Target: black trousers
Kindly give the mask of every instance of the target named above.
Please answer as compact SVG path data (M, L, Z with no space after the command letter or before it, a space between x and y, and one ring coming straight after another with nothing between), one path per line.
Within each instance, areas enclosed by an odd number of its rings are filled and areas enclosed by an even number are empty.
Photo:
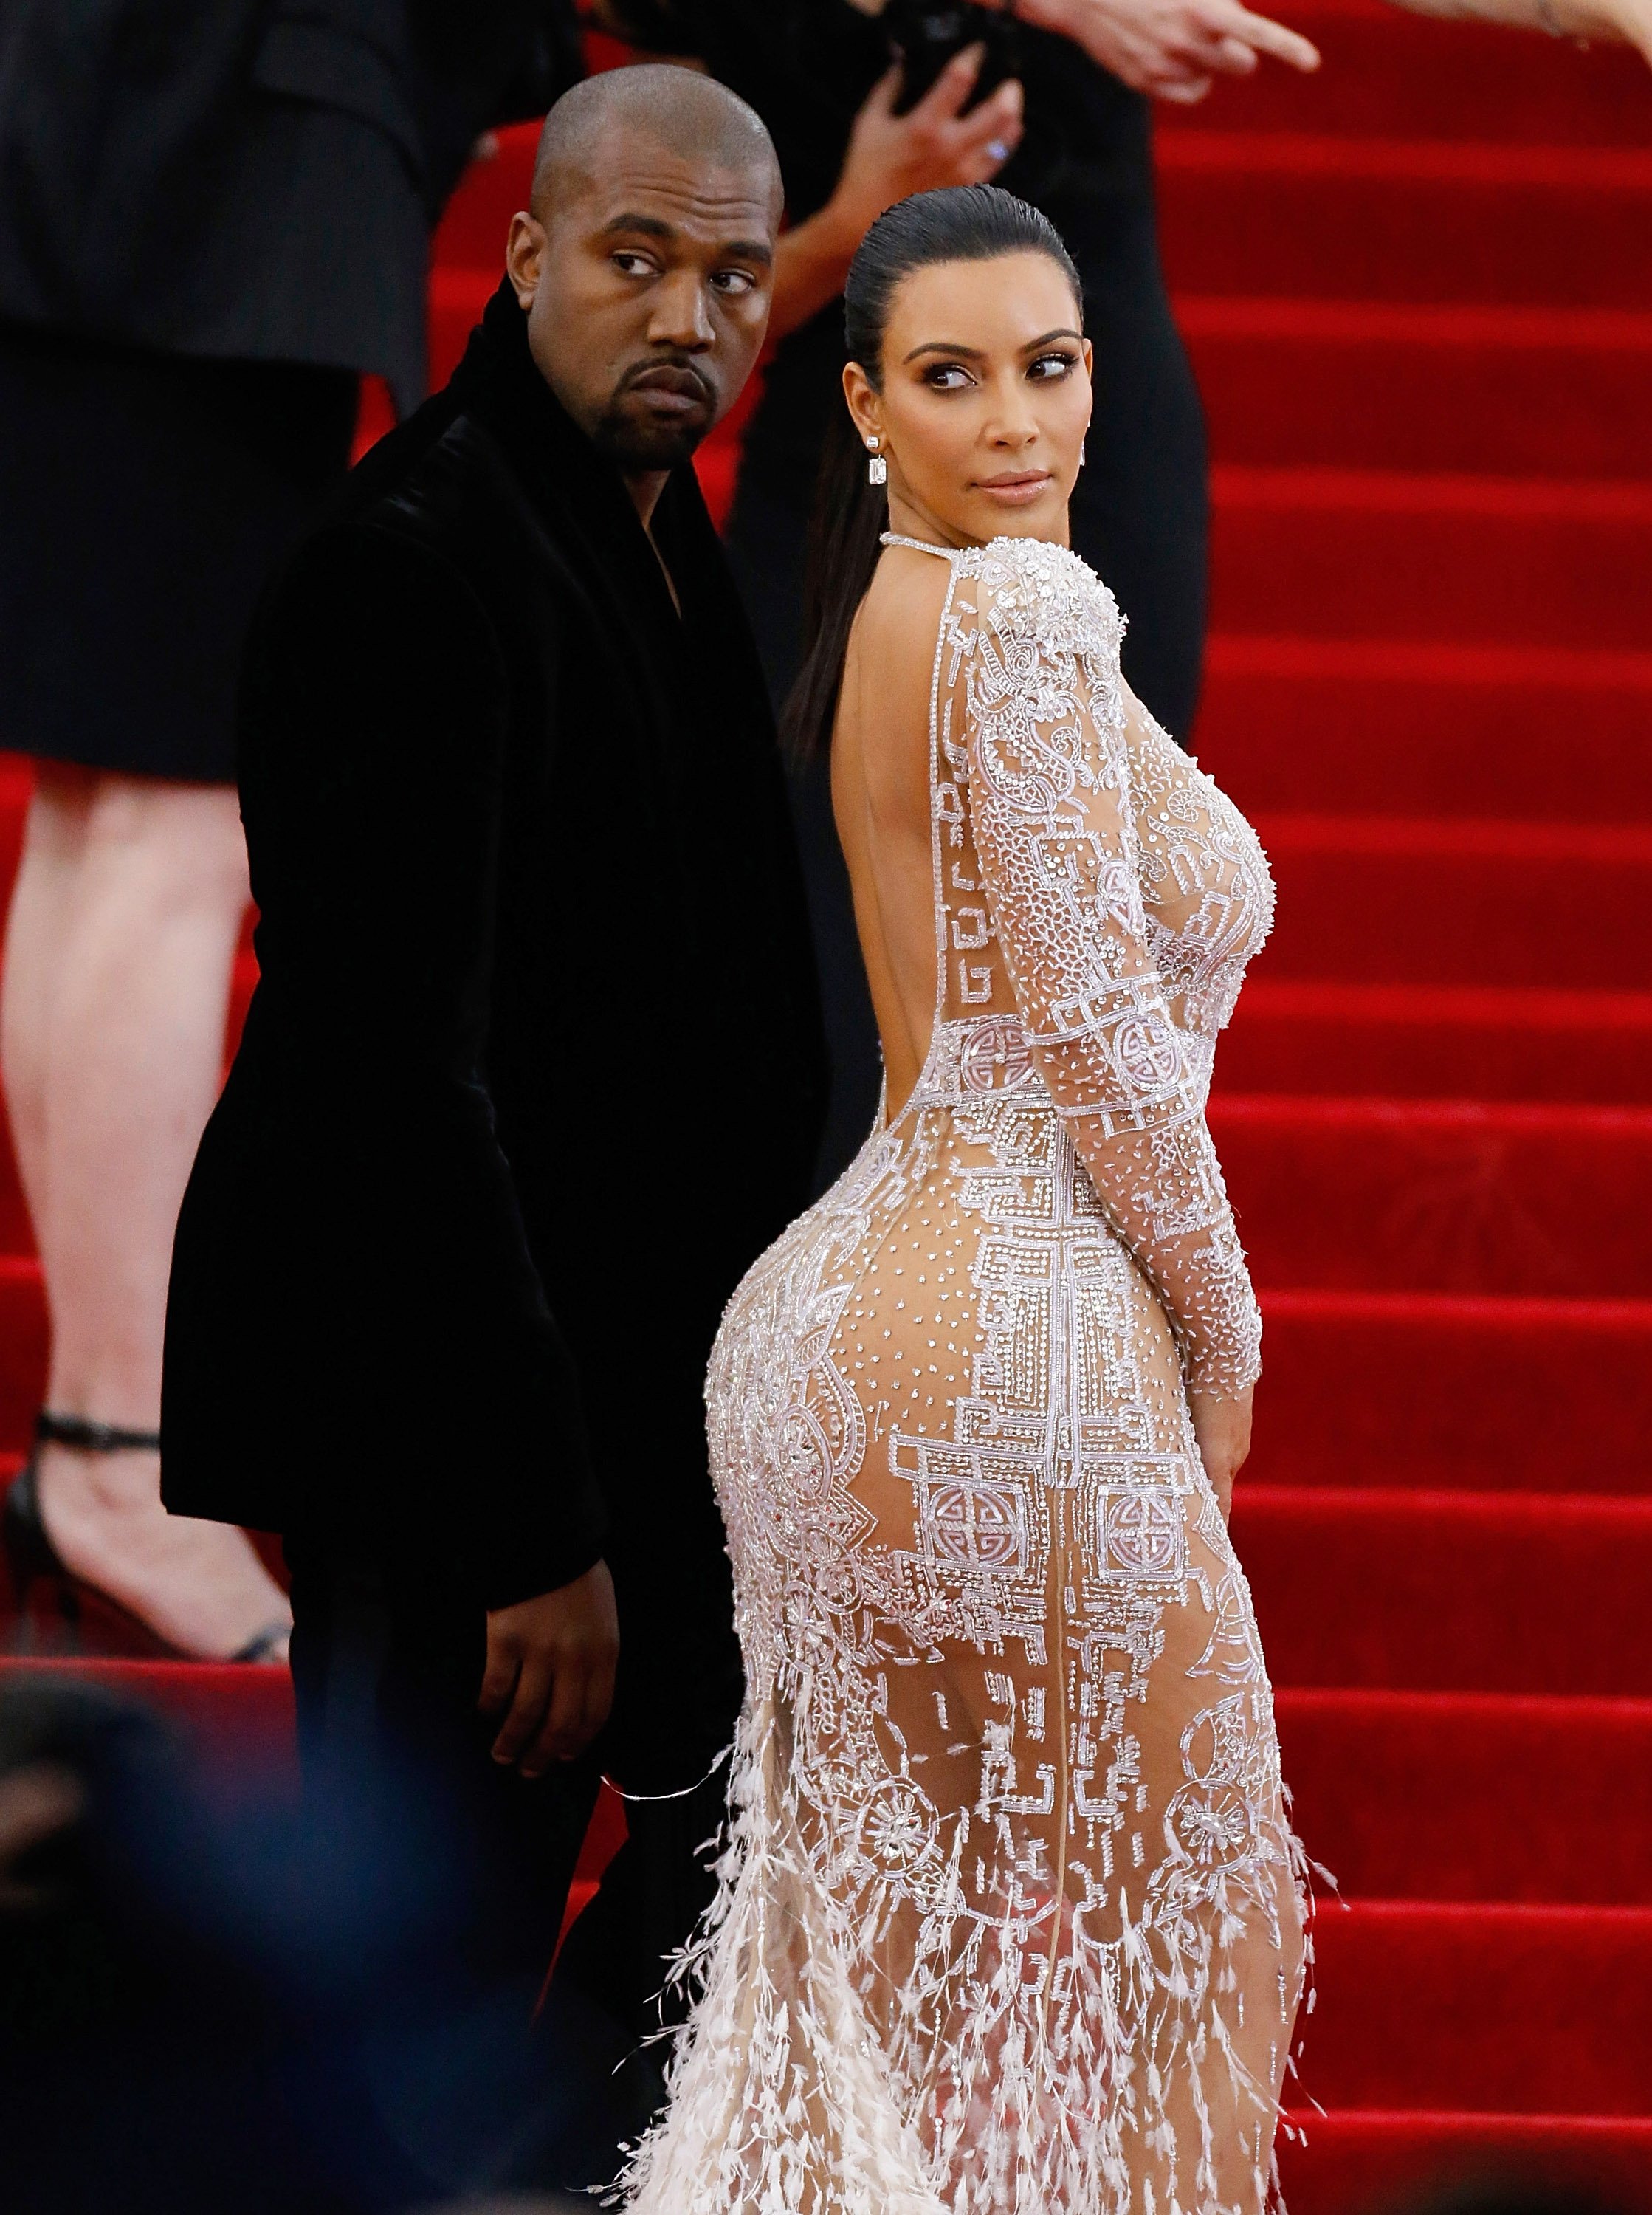
M431 2025L418 2065L403 2065L378 2104L413 2170L445 2190L585 2187L613 2178L621 2143L648 2124L663 2098L659 2032L681 2015L681 1996L661 1997L668 1957L688 1941L714 1890L703 1851L722 1819L722 1774L682 1798L627 1806L628 1837L569 1936L545 1989L572 1879L601 1782L602 1746L529 1782L490 1758L497 1726L475 1708L485 1659L486 1612L451 1563L428 1551L381 1552L288 1537L294 1622L292 1662L305 1792L324 1814L336 1808L345 1850L394 1856L411 1905L401 1973Z

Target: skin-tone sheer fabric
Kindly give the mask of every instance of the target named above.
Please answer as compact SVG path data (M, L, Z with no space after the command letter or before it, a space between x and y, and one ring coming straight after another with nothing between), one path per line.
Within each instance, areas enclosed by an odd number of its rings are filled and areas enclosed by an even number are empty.
M1278 2101L1305 1967L1303 1868L1285 1813L1272 1706L1249 1593L1193 1440L1188 1389L1237 1390L1258 1373L1259 1316L1203 1115L1214 1042L1272 915L1263 853L1238 812L1123 691L1112 598L1076 556L1036 541L955 552L934 659L930 787L938 978L934 1033L916 1089L835 1187L753 1269L729 1308L707 1384L713 1462L730 1536L750 1684L716 1917L685 1969L702 1987L674 2066L672 2108L635 2159L625 2191L647 2215L1252 2215L1268 2200Z

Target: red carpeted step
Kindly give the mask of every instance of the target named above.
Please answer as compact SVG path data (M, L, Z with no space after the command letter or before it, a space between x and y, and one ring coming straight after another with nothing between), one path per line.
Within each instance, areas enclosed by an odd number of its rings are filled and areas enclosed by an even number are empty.
M1605 653L1535 645L1492 647L1219 633L1209 641L1205 694L1193 739L1202 759L1249 812L1395 814L1621 822L1652 820L1652 652ZM1556 730L1564 730L1563 758L1557 767Z
M1251 1094L1217 1095L1210 1115L1256 1273L1263 1285L1504 1293L1540 1298L1639 1298L1652 1293L1652 1250L1644 1231L1652 1207L1652 1109L1419 1100L1321 1099Z
M1648 1580L1652 1580L1652 1500L1631 1498L1266 1486L1240 1478L1232 1521L1236 1547L1251 1581L1271 1675L1276 1684L1643 1698L1652 1694L1652 1641L1646 1635Z
M1428 2110L1303 2112L1298 2118L1299 2136L1280 2144L1281 2173L1291 2215L1387 2215L1453 2187L1483 2186L1490 2179L1513 2181L1513 2190L1541 2187L1573 2194L1601 2193L1621 2215L1652 2215L1652 2118L1533 2114L1527 2108L1508 2114L1446 2114Z
M497 150L491 159L473 162L450 200L435 238L432 261L438 273L457 266L491 271L490 291L503 273L506 236L512 214L529 205L534 155L538 136L538 124L523 122L493 134Z
M1575 478L1652 476L1652 316L1645 312L1198 297L1182 297L1175 306L1206 401L1213 451L1224 464L1300 465Z
M1319 2002L1307 2024L1300 2070L1303 2091L1325 2107L1625 2116L1643 2115L1652 2075L1652 2015L1644 2000L1652 1970L1652 1909L1361 1902L1345 1909L1328 1905L1315 1921Z
M1405 982L1637 993L1652 981L1652 942L1638 924L1652 881L1652 825L1305 815L1259 816L1257 822L1280 883L1280 913L1258 981L1310 979L1385 984Z
M1276 1696L1285 1775L1294 1796L1295 1825L1312 1856L1331 1870L1344 1897L1652 1905L1652 1702L1288 1688Z
M1244 1481L1317 1487L1412 1484L1424 1489L1652 1494L1652 1304L1312 1291L1264 1291L1263 1378L1257 1393L1255 1447Z
M1300 135L1212 129L1165 131L1158 141L1159 193L1166 266L1179 293L1643 309L1646 236L1652 212L1652 148L1518 145L1404 137L1338 138L1312 126Z
M1391 473L1355 469L1270 469L1221 464L1213 469L1213 623L1227 632L1266 633L1285 615L1294 630L1307 635L1557 646L1642 653L1649 641L1646 579L1652 571L1652 482Z
M1559 991L1473 986L1365 985L1269 979L1264 973L1250 982L1220 1052L1221 1082L1235 1090L1627 1102L1652 1101L1652 992Z

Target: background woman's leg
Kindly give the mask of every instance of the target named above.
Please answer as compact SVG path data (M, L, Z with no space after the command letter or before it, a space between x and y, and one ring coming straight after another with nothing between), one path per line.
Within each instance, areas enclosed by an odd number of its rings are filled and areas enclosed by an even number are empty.
M197 1144L220 1083L229 985L248 898L244 849L234 789L45 766L31 812L9 935L0 1042L24 1181L40 1254L53 1343L46 1404L55 1411L141 1430L157 1427L167 1279L175 1217ZM168 1519L159 1503L159 1456L138 1451L97 1456L53 1445L42 1450L40 1489L50 1534L70 1570L137 1612L169 1642L199 1654L229 1654L286 1615L285 1601L243 1534L219 1525Z

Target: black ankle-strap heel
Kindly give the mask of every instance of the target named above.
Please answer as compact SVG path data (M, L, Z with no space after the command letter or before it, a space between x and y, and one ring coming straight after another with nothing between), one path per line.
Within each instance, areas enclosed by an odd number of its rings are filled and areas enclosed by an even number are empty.
M59 1614L74 1642L81 1623L83 1581L64 1565L46 1529L40 1508L39 1472L40 1448L46 1444L58 1444L76 1451L102 1454L129 1451L158 1451L162 1444L160 1433L127 1428L42 1409L35 1420L33 1451L7 1491L0 1518L0 1544L7 1561L21 1635L31 1635L28 1600L35 1584L45 1578L55 1580ZM228 1658L233 1662L270 1663L278 1660L288 1631L283 1623L263 1631ZM153 1636L156 1635L124 1604L89 1585L101 1600Z

